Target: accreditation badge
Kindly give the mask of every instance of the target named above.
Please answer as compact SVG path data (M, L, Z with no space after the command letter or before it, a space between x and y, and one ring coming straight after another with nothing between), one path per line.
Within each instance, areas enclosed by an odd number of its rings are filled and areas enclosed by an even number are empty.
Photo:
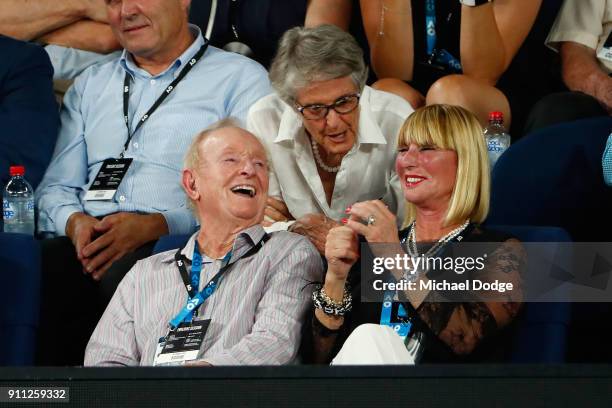
M612 62L612 32L611 32L603 46L597 55L599 59L604 60L611 62Z
M192 361L197 359L202 344L206 333L210 324L210 319L196 319L190 322L181 323L175 330L169 332L166 336L159 339L153 364L153 366L178 366L183 365L187 362Z
M118 189L120 184L128 170L133 160L132 158L120 158L118 159L108 159L103 162L102 166L84 197L84 201L105 201L113 199Z

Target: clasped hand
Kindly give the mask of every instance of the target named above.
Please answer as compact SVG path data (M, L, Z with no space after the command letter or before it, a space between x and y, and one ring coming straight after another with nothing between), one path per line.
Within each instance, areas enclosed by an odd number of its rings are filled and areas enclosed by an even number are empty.
M88 273L96 280L100 280L114 262L148 242L156 239L167 232L167 227L164 217L160 214L151 214L145 215L122 212L109 215L100 220L82 213L75 213L69 219L66 230L67 234L74 244L78 258L82 265L84 273Z
M329 230L325 246L325 255L328 262L328 275L331 274L334 279L345 280L350 269L359 257L358 235L362 235L370 243L399 244L399 239L397 231L396 216L390 212L384 203L377 200L355 203L345 211L350 217L342 220L344 225ZM376 246L371 247L376 256ZM367 225L368 218L373 222Z

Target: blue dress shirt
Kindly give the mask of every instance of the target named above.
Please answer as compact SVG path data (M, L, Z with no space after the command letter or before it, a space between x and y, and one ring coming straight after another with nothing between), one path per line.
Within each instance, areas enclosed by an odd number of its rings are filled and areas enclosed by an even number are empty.
M132 129L205 42L196 26L190 26L197 40L161 74L152 75L136 66L130 54L124 51L120 58L90 67L80 75L65 96L61 116L61 129L51 163L36 193L39 215L38 232L64 236L67 219L75 212L82 212L94 216L102 216L118 212L160 213L164 216L171 234L188 234L196 228L196 221L187 206L187 200L180 183L184 155L194 136L215 122L229 116L244 122L249 108L253 103L270 92L267 72L257 63L245 57L209 46L205 54L170 95L133 137L124 156L134 159L112 201L83 201L84 194L93 181L105 159L118 158L128 137L122 111L123 81L126 72L132 77L128 113Z

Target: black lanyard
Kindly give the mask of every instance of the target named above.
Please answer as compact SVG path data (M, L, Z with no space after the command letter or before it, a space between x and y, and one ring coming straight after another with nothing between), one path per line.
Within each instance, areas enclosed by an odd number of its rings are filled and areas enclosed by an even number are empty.
M129 107L130 85L130 75L126 72L124 80L123 91L123 109L124 119L127 129L128 137L125 143L123 152L121 154L122 159L126 150L127 151L129 144L133 136L140 128L153 114L157 109L172 92L181 81L190 71L193 67L201 58L207 49L208 43L206 42L198 51L182 70L172 83L168 86L151 107L143 116L138 123L134 132L130 132L130 126L128 109Z
M193 286L189 274L185 265L186 261L186 257L182 253L184 248L178 250L175 254L174 258L184 284L190 298L193 298L197 293L199 288ZM224 264L219 271L205 286L204 290L208 287L216 287L223 276L230 268L235 263L230 263L229 258ZM243 255L239 259L247 258L257 253L263 246L270 237L266 232L259 242ZM195 245L197 245L196 241Z

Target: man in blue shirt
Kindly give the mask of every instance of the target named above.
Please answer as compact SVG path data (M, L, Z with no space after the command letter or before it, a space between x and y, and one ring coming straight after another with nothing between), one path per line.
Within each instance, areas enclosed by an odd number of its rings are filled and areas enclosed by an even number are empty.
M207 46L198 28L189 25L187 19L189 0L153 0L145 1L106 1L109 24L125 51L118 59L88 68L76 81L65 97L61 118L62 125L51 164L36 193L39 216L39 233L63 238L43 241L44 286L42 342L55 349L42 354L59 356L58 348L80 354L76 361L42 360L47 364L80 363L87 339L105 305L123 276L136 261L150 254L154 243L162 234L190 234L196 226L180 184L182 158L193 137L202 129L224 117L233 116L243 121L250 106L270 90L264 68L249 59ZM49 335L59 330L53 317L65 319L64 311L74 312L77 306L91 313L82 319L79 331L87 332L82 344L72 345L63 341L51 346L44 335L44 326L48 325ZM103 165L122 159L132 160L111 199L90 201L92 188L100 180L96 178ZM91 276L99 285L83 278L75 269ZM81 305L75 293L81 294L85 303ZM93 299L91 290L98 291L99 299ZM74 328L76 317L73 313L70 326ZM72 260L64 260L69 252ZM76 333L66 335L74 339Z

